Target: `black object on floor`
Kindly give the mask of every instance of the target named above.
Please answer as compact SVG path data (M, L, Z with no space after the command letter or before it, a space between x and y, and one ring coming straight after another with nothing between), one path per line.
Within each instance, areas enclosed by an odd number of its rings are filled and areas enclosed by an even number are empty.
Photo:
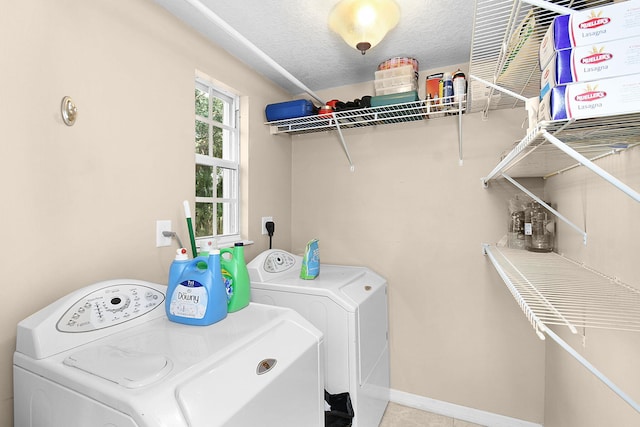
M325 411L325 427L351 427L354 413L351 400L348 392L332 395L325 390L325 400L331 408L331 411Z

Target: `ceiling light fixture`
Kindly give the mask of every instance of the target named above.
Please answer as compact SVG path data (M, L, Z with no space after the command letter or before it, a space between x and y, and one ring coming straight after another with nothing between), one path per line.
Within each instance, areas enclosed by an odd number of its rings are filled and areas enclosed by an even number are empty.
M348 45L358 50L364 55L366 51L380 43L387 33L396 26L399 20L400 12L399 5L393 0L341 0L331 11L329 17L329 27L341 36Z

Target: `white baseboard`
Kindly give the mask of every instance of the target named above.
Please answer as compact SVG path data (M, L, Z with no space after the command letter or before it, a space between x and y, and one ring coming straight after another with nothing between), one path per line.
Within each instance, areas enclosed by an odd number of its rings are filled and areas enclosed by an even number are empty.
M459 405L433 399L401 391L392 389L390 391L390 400L395 403L414 408L485 426L492 427L544 427L539 424L492 413Z

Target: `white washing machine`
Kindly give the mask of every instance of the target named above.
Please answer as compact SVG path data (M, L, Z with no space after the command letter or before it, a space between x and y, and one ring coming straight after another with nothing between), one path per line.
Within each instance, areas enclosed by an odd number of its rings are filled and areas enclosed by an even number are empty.
M14 361L14 427L87 427L129 427L296 426L324 426L324 388L322 358L323 338L321 332L293 310L254 303L210 326L192 326L170 322L165 315L164 304L166 286L135 280L115 280L95 284L71 293L19 323Z
M251 283L251 301L293 308L324 333L325 378L327 391L332 394L349 392L355 413L352 427L378 427L389 400L389 355L388 336L387 283L385 279L367 268L363 267L321 264L318 277L312 280L300 279L302 258L281 250L267 250L259 255L248 264Z

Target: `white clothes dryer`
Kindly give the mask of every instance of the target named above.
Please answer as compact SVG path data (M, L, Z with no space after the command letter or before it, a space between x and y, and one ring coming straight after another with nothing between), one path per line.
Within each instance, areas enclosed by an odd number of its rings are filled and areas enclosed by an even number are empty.
M14 426L19 427L83 427L87 426L114 427L313 426L324 426L324 388L322 358L323 338L321 332L293 310L254 303L210 326L192 326L169 322L164 309L166 286L135 280L115 280L95 284L71 293L19 323L13 364L14 382Z
M324 358L326 389L331 395L349 391L354 411L353 427L378 427L389 400L389 367L387 283L385 279L366 267L321 264L318 277L312 280L300 279L302 258L284 251L271 249L264 252L248 263L251 285L251 299L256 302L292 308L308 320L324 334Z

